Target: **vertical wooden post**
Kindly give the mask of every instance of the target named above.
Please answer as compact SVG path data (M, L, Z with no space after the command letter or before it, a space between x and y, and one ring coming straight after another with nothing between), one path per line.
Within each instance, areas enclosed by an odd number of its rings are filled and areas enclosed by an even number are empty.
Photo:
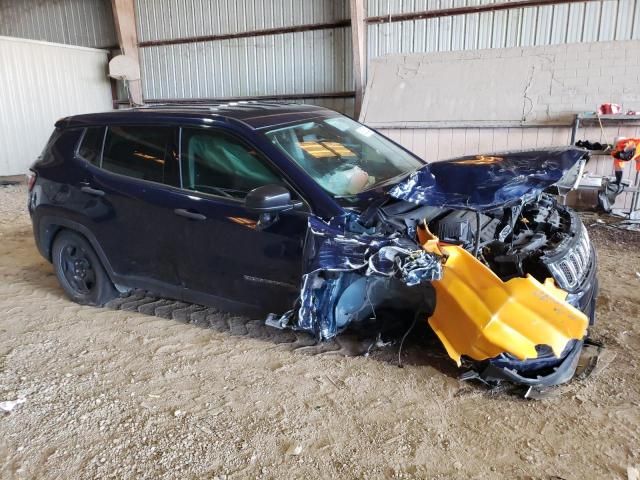
M353 67L353 71L355 91L355 110L354 115L356 119L359 118L363 100L364 90L366 86L366 43L367 33L365 0L350 0L351 25L352 33Z
M139 65L138 41L137 36L135 16L135 7L134 0L111 0L115 26L118 38L118 42L123 54L135 61ZM131 101L135 104L143 104L141 79L128 81L129 94Z

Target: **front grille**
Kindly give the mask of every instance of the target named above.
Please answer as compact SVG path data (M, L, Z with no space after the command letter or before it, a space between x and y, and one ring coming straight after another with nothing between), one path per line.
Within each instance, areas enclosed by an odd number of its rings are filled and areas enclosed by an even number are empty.
M548 265L551 272L554 278L560 287L566 290L571 291L578 287L582 282L587 274L591 265L592 257L589 237L585 226L581 224L580 236L578 240L562 259Z

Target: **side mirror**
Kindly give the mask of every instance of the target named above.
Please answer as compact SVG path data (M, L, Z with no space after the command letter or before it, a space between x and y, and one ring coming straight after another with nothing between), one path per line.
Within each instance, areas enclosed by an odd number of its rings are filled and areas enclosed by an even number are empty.
M256 213L276 213L292 209L300 206L302 202L292 202L290 192L282 186L278 185L266 185L254 189L249 192L245 198L245 207L249 210Z

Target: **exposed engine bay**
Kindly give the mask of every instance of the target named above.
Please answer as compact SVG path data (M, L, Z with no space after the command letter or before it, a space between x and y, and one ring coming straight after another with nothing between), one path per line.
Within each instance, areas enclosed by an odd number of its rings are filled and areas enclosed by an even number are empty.
M453 360L460 366L464 358L470 360L477 378L488 383L505 380L524 385L552 385L568 381L573 376L592 315L595 289L595 255L585 228L575 212L559 204L554 195L525 185L520 175L515 175L512 183L494 184L493 200L481 205L466 205L462 193L447 193L453 202L433 206L442 196L443 182L423 171L419 172L394 188L389 195L372 202L365 210L325 221L311 216L305 256L308 261L299 299L293 309L281 316L271 316L266 323L279 328L295 328L313 333L320 340L330 339L349 326L370 322L379 310L412 312L426 319ZM503 202L496 201L500 190L506 190L511 199ZM516 198L514 185L523 193Z
M541 282L552 276L545 262L545 256L556 253L557 248L573 235L571 227L574 220L570 211L557 205L554 196L543 194L534 202L509 208L501 208L480 213L475 211L443 208L424 207L400 214L404 222L410 219L418 224L423 221L430 231L444 243L458 245L476 256L504 281L529 274ZM402 208L398 206L390 206L392 216L394 208Z

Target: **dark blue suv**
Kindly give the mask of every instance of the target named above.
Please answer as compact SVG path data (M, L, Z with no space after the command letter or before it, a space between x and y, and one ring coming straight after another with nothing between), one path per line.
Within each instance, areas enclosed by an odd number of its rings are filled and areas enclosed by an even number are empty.
M541 283L551 278L566 297L565 304L594 321L593 305L597 288L595 257L586 230L575 213L559 204L552 194L564 193L574 185L588 156L581 150L568 148L464 158L428 164L375 131L340 114L319 107L258 102L238 102L195 106L167 105L69 117L59 121L42 155L31 168L29 204L36 242L41 254L53 264L60 283L71 300L97 306L135 289L202 304L280 313L267 318L269 325L307 330L322 340L331 338L352 323L370 321L378 310L424 312L425 317L438 314L436 292L431 285L447 272L446 255L425 247L425 234L466 252L479 268L505 281L529 276ZM561 352L539 345L537 358L521 359L508 349L492 359L465 352L488 380L508 380L533 384L566 381L573 372L586 331L565 340Z

